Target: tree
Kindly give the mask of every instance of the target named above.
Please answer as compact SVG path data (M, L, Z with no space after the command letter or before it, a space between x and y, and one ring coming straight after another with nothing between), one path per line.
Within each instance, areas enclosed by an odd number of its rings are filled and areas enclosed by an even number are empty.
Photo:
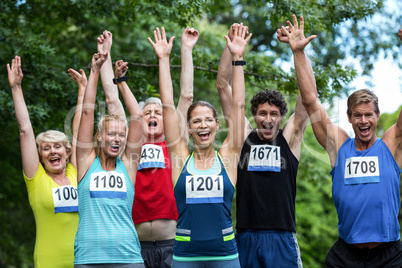
M225 1L179 0L174 1L100 0L90 1L78 0L60 1L42 0L10 1L0 1L0 40L3 45L0 51L0 62L5 65L16 55L22 56L24 77L22 86L36 135L50 128L68 132L77 92L76 87L66 73L68 68L83 68L88 74L91 57L96 50L96 37L106 29L113 33L112 61L122 59L129 62L130 86L140 101L150 96L158 96L157 60L147 39L156 26L164 26L169 36L180 36L186 25L193 25L202 33L194 50L195 80L195 100L204 99L219 107L215 86L217 66L225 44L224 36L233 22L244 22L254 34L246 58L247 102L261 88L273 88L293 97L297 94L297 83L294 71L286 72L279 66L285 62L291 62L290 49L276 40L274 32L290 18L292 13L305 16L307 24L306 32L319 35L311 47L311 57L316 75L320 98L329 101L348 92L348 84L357 74L353 67L340 63L347 53L361 55L361 61L368 73L380 51L390 52L392 56L397 57L396 40L391 38L396 29L387 28L395 23L384 23L365 30L360 22L376 14L387 14L387 20L400 21L400 14L386 12L383 8L383 1L337 0L309 1L287 0L282 1L270 0ZM30 267L34 238L34 221L29 206L21 171L21 160L18 133L10 90L5 71L0 79L0 144L2 151L0 158L0 168L6 171L4 178L0 183L0 218L0 229L4 235L0 248L0 266L13 267ZM301 163L298 196L301 206L298 205L299 238L306 264L323 262L323 248L317 246L327 231L332 235L332 215L328 208L330 197L326 183L327 175L322 179L317 178L328 171L322 166L314 164L315 158L307 153L305 165ZM175 40L171 61L175 95L179 97L180 52L179 39ZM99 115L105 112L104 96L99 89L97 110ZM322 218L321 212L329 217L317 229L309 230ZM322 203L322 207L311 206L311 202ZM310 221L302 216L314 216ZM309 242L315 236L316 240Z

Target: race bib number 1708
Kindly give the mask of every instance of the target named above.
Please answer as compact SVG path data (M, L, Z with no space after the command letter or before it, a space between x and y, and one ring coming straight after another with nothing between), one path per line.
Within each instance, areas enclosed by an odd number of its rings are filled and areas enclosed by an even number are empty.
M346 184L353 184L372 183L376 183L380 182L380 175L378 157L376 156L372 156L370 157L353 157L346 159L345 165L344 182Z

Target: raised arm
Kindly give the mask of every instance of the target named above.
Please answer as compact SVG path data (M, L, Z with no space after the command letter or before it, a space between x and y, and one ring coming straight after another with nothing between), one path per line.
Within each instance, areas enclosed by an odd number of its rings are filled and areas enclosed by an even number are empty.
M230 111L232 103L232 56L229 49L227 45L226 45L222 54L218 69L217 80L216 86L220 97L222 110L225 120L227 126L228 124L228 120L230 115ZM230 28L228 34L229 39L233 41L235 25L238 27L243 24L234 23ZM245 120L245 127L246 129L245 134L245 138L252 131L252 127L248 120ZM248 27L246 26L247 31L248 33Z
M286 27L282 27L282 31L286 34L289 40L289 43L294 55L295 68L304 107L307 111L310 117L314 133L318 141L325 149L329 155L332 167L335 163L337 153L339 148L348 137L346 132L331 122L325 110L318 97L317 90L314 77L311 73L304 49L309 42L316 37L315 35L305 38L304 34L304 20L302 16L300 19L300 28L295 15L293 15L293 26L289 21L287 22L291 32L287 31Z
M83 69L80 69L80 72L75 71L75 70L70 68L69 70L68 68L68 73L71 77L74 82L78 85L78 93L76 109L73 121L72 131L73 130L72 146L70 158L70 161L74 167L75 168L77 169L76 146L77 148L77 135L82 113L82 105L87 84L87 78L85 73Z
M245 114L244 110L245 104L245 85L243 67L242 65L232 65L232 77L233 81L232 100L230 111L229 120L227 120L228 124L228 132L227 137L224 142L225 145L229 144L228 150L226 154L221 148L222 153L231 158L233 157L237 157L240 152L244 142L244 134ZM234 28L234 35L232 40L227 36L225 36L229 50L232 56L232 61L236 62L243 61L243 56L246 46L252 35L253 34L248 34L247 28L241 25L236 25ZM226 147L223 144L222 147ZM236 161L233 158L232 161Z
M193 28L190 28L187 26L182 35L181 40L181 64L180 87L180 96L179 101L177 107L177 111L179 114L180 124L180 128L182 135L182 137L187 144L189 137L187 129L187 111L189 107L193 101L193 94L194 72L192 53L192 49L198 40L199 35L198 31Z
M30 120L28 111L25 102L21 86L23 75L21 67L21 58L18 56L14 56L16 57L12 60L11 67L7 63L8 77L9 83L11 88L17 122L18 123L20 139L22 162L23 170L25 175L29 178L33 178L38 168L39 164L39 158L37 149L33 129Z
M396 123L392 126L384 133L383 138L382 138L387 145L394 157L400 168L402 165L402 110L399 115ZM402 29L400 29L398 35L401 41L402 41Z
M154 32L154 36L155 42L153 42L151 38L148 37L149 42L151 43L159 60L159 83L161 100L163 105L163 115L164 131L167 144L169 147L169 154L171 161L176 160L176 155L181 159L185 158L190 153L187 145L181 137L178 115L175 110L173 95L173 87L170 72L170 65L169 58L172 48L174 37L171 37L168 44L166 37L165 30L162 26L162 34L158 27ZM174 185L178 177L174 172L178 170L177 166L181 166L183 164L180 159L178 163L172 164L172 180Z
M129 175L131 182L135 185L136 174L139 163L140 156L141 152L142 140L142 129L141 125L142 121L142 111L138 103L128 85L125 81L124 81L117 84L125 103L127 108L130 115L130 119L128 132L127 139L127 143L122 159L125 165ZM127 64L129 63L118 60L115 65L115 78L121 77L125 75L128 69Z
M96 156L93 144L94 116L97 85L102 64L107 60L108 52L101 52L93 55L91 63L91 70L87 85L84 96L82 114L78 131L76 152L77 158L77 179L79 183L89 168Z
M300 155L301 147L301 143L303 139L304 133L309 121L309 116L306 110L303 105L300 93L297 97L295 108L295 112L290 117L287 121L283 128L283 134L288 143L289 147L296 158L299 159ZM284 43L289 44L289 40L286 34L279 28L277 31L277 37L280 42ZM307 55L306 54L306 59L310 76L315 85L315 80L314 73ZM291 28L287 27L285 28L290 34ZM318 93L316 97L318 98Z
M113 82L114 75L111 56L110 52L112 45L112 33L106 30L97 38L97 44L98 52L102 50L104 52L108 52L108 57L106 61L102 66L101 70L100 70L102 86L104 90L109 114L112 114L122 116L125 118L125 114L123 106L119 98L119 94L117 86Z

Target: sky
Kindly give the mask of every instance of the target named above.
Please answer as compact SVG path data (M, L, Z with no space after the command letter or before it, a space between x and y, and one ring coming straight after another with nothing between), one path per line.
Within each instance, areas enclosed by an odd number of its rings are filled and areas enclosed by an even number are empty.
M380 113L394 113L402 104L402 70L398 68L397 64L393 62L392 58L385 59L384 55L380 55L379 59L375 65L374 69L371 74L371 77L362 76L358 76L351 84L356 90L366 88L371 90L379 97L379 103ZM347 103L347 98L337 99L335 103L335 107L332 119L339 121L339 126L346 130L350 136L354 136L353 131L346 115ZM387 0L385 3L385 7L389 10L398 10L398 6L395 2L399 0ZM361 71L358 62L348 57L345 61L353 62L359 74ZM368 19L367 23L375 23L376 18ZM365 82L369 81L374 85L368 86ZM399 25L396 22L396 28ZM402 28L402 24L398 27ZM394 30L397 32L398 28ZM350 94L354 92L351 90Z

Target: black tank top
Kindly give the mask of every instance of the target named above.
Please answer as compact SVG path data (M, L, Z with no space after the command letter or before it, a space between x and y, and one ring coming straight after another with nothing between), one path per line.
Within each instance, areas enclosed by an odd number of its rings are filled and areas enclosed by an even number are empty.
M237 223L236 228L240 231L243 229L259 229L282 230L295 232L295 210L296 180L298 165L298 161L291 151L287 142L280 129L277 136L273 141L269 142L264 141L259 138L257 133L254 129L247 138L243 146L238 167L237 194L236 198L237 216ZM249 164L250 154L254 164ZM272 164L268 165L266 159L270 159ZM261 172L260 169L266 169Z

